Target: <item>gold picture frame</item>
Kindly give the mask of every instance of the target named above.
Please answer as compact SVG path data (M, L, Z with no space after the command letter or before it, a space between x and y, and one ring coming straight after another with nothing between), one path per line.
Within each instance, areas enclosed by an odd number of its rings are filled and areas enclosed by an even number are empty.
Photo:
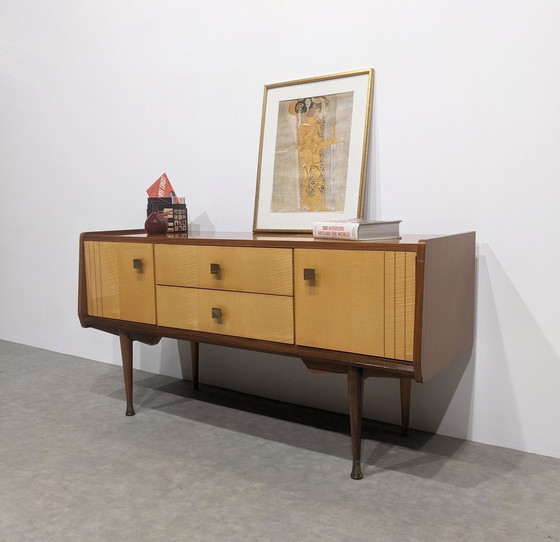
M362 218L363 212L373 94L374 72L373 68L362 70L265 85L263 103L253 227L253 232L286 232L301 233L312 232L313 222Z

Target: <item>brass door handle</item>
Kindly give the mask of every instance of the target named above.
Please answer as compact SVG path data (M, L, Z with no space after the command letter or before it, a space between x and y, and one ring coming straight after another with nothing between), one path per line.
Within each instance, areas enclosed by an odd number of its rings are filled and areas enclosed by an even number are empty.
M142 260L138 258L134 258L133 261L133 268L138 270L142 270L143 266L143 264Z
M212 307L211 312L212 318L218 322L216 323L221 323L222 315L222 311L220 308Z
M307 280L311 282L315 281L316 276L315 269L313 268L304 268L303 271L303 276L304 280Z
M210 273L213 275L219 275L220 273L220 264L216 263L210 263Z

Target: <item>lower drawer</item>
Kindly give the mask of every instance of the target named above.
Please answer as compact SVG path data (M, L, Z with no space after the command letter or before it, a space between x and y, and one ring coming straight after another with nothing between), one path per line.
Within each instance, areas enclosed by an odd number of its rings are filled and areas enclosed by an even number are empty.
M293 344L294 340L293 323L293 297L285 296L211 290L157 285L157 323L161 326L228 335Z

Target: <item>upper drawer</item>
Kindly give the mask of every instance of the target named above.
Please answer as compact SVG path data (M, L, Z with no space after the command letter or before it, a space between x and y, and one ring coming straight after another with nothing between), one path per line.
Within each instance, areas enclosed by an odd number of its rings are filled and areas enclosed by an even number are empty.
M284 295L293 295L292 257L292 249L282 249L234 247L188 246L166 245L155 245L156 284L189 287Z

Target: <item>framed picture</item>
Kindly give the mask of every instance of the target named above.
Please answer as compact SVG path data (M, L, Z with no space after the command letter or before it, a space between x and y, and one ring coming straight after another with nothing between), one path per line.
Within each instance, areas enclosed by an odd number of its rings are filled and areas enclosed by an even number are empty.
M311 232L314 222L362 218L374 77L374 69L357 71L266 85L264 93L253 228L253 232Z

